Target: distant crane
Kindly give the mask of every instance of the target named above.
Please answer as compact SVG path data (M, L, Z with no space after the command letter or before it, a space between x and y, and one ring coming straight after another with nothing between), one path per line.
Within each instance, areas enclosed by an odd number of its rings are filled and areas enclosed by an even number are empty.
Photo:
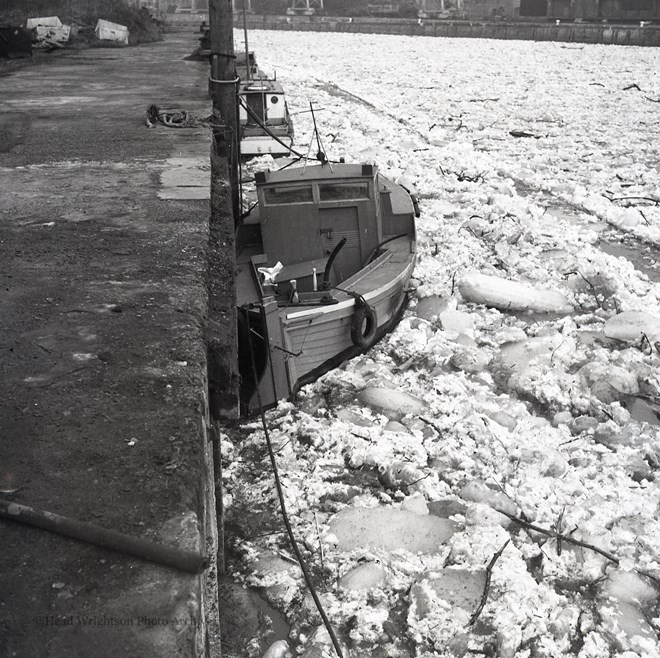
M318 13L324 13L324 9L323 0L291 0L291 5L287 10L287 14L292 15L304 15L308 16L317 14Z

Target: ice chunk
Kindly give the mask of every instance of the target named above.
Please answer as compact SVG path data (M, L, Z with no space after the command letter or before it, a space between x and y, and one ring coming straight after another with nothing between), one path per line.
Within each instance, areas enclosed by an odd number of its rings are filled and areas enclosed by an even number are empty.
M560 362L564 358L569 358L575 352L576 346L575 341L571 338L557 332L549 335L535 337L522 341L503 344L496 361L498 365L510 371L524 373L533 361L538 364L550 365L556 361Z
M603 595L622 601L629 603L636 603L642 605L652 602L658 596L658 592L650 581L637 573L618 570L610 573L604 583L602 590Z
M398 391L380 387L369 387L360 392L359 399L362 403L366 404L389 417L397 418L409 414L418 414L423 412L426 408L423 402L416 398L402 391Z
M342 576L339 580L339 587L348 590L365 590L377 587L385 586L387 578L385 570L379 562L371 561L364 564L358 565Z
M604 606L600 608L600 613L604 619L609 618L613 620L616 626L616 633L614 633L612 638L616 647L620 650L626 649L626 643L621 635L628 638L636 637L641 639L650 641L657 646L658 639L652 628L639 608L632 604L621 601L617 601L613 606Z
M390 420L383 428L383 431L390 432L405 433L409 433L408 428L400 422L394 420Z
M288 643L284 640L278 640L270 646L262 658L290 658L292 655L289 649Z
M383 469L379 476L380 483L387 488L394 489L409 486L425 478L423 473L411 463L399 461L393 461L390 465Z
M465 514L467 507L462 502L446 499L447 500L431 501L427 504L430 514L443 518L448 518L454 515L461 515Z
M599 421L595 418L590 416L582 415L571 420L568 424L572 435L577 436L585 432L593 432L599 424Z
M319 626L311 637L311 646L302 653L301 658L335 658L337 655L333 647L332 641L328 632L324 626ZM349 653L345 645L340 640L340 648L344 656L349 656Z
M660 340L660 318L642 311L624 311L609 319L604 326L604 332L607 337L619 340L628 341L636 341L642 339L644 334L652 342Z
M573 417L571 413L567 411L560 411L555 414L551 422L553 427L558 427L570 423Z
M429 509L423 495L419 493L417 493L405 497L401 504L401 509L421 515L429 515Z
M514 515L517 514L518 509L515 503L508 496L501 492L495 491L482 482L475 480L464 485L459 494L463 500L485 504L497 510L502 510Z
M558 291L536 288L529 284L510 280L498 277L485 275L474 272L470 272L463 277L458 286L461 294L466 301L482 304L503 310L520 311L532 311L542 313L569 313L574 309L565 295Z
M415 309L416 315L423 319L430 320L449 308L449 304L447 299L436 295L433 295L419 300Z
M425 586L429 588L441 599L448 602L453 607L459 607L472 614L477 608L483 594L486 581L486 571L470 571L460 568L446 568L437 574L426 574L421 581L412 586L410 594L411 601L418 618L426 617L432 610L424 590Z
M298 565L294 562L288 561L271 552L266 552L260 554L254 565L254 571L260 573L268 574L279 573L285 573L289 571L298 569Z
M514 430L518 423L518 419L506 412L499 410L494 411L486 411L485 415L490 418L498 424L503 427L510 431Z
M618 212L616 211L611 212L609 218L615 225L629 228L637 226L642 223L643 217L637 208L626 208Z
M462 312L462 311L447 309L438 314L442 329L447 332L462 333L472 335L474 331L474 318L473 314Z
M486 351L473 348L466 347L455 351L448 362L456 369L469 373L477 373L482 372L491 361L491 356Z
M338 419L351 424L363 427L372 427L374 423L368 418L362 415L345 408L341 408L337 413L337 417Z
M401 549L417 553L433 554L437 552L442 544L446 543L453 534L459 530L458 524L451 521L433 516L422 516L408 511L386 508L348 508L338 513L330 522L330 531L337 536L339 550L349 551L365 547L393 551Z
M639 393L639 389L636 375L620 367L608 363L598 362L591 362L586 364L578 371L578 375L585 385L589 387L594 395L601 401L607 404L619 399L624 395L635 395Z
M570 605L560 611L556 618L548 624L548 628L555 638L559 639L568 637L576 623L579 616L581 614L579 608Z

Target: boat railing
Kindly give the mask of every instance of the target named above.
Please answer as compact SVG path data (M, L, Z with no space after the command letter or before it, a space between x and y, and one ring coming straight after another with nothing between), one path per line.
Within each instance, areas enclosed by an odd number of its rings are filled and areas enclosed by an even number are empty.
M353 287L368 276L375 269L385 264L392 258L393 254L392 250L386 249L363 268L355 274L347 279L342 284L342 288L349 288Z

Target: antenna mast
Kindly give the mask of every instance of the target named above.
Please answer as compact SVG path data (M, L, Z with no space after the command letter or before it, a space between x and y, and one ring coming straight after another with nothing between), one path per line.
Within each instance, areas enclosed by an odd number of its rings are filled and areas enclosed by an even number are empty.
M245 58L247 70L247 79L252 81L252 73L249 56L248 37L246 8L248 0L243 0L242 14L243 20L244 41L245 51Z

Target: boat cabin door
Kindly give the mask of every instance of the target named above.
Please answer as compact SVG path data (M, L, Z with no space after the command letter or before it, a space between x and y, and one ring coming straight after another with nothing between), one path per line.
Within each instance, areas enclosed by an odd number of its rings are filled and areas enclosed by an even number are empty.
M261 123L265 123L267 119L266 115L265 100L265 95L260 92L251 92L253 93L248 93L244 96L246 104L251 111L251 113L247 112L247 124L256 124L255 120L253 119L253 115L257 117Z
M333 268L337 281L344 281L361 269L365 264L370 254L382 238L375 205L372 180L366 178L354 181L336 181L319 184L319 215L321 239L324 252L327 256L342 239L346 237L346 243L336 257Z
M321 240L324 254L329 255L342 238L346 238L346 242L334 261L333 269L338 282L346 279L359 269L362 258L361 254L358 209L354 206L347 207L319 208Z

